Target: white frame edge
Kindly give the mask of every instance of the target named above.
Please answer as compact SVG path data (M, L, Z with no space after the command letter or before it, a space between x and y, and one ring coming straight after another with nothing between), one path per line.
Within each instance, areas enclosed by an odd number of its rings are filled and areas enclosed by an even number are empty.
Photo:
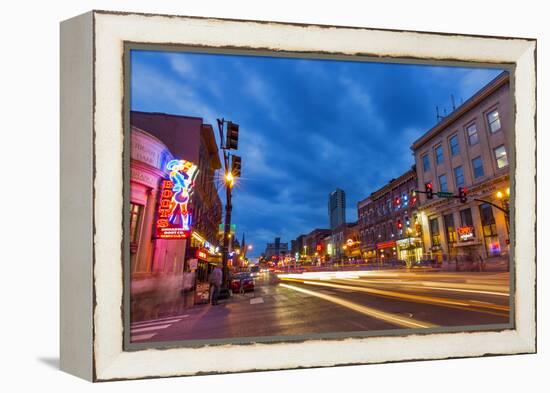
M95 100L94 124L95 136L94 220L95 226L94 246L95 258L94 273L95 297L93 354L96 380L127 379L161 376L175 376L196 374L329 366L335 365L504 354L536 352L535 295L536 282L535 243L536 204L535 161L536 144L535 129L535 58L536 42L531 40L444 35L438 34L327 27L180 17L94 12L95 73L94 78ZM516 293L516 329L496 332L447 333L398 337L353 338L341 340L312 340L301 343L254 344L123 352L123 322L121 317L123 288L122 254L123 170L123 54L125 41L144 43L164 43L221 47L262 48L282 51L318 52L353 55L358 53L385 56L487 62L516 63L515 81L516 115L515 121L516 137L516 187L523 192L515 194L515 208L523 213L516 216Z

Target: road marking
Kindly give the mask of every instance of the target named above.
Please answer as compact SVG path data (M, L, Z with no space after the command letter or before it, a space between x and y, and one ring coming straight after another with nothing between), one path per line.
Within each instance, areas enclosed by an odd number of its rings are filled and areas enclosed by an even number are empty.
M438 327L438 325L427 322L411 319L395 314L383 311L338 298L338 297L312 291L287 284L278 284L284 287L298 292L308 294L331 302L372 317L399 326L409 328L429 328Z
M256 297L258 298L254 298L250 299L250 304L259 304L264 303L263 298L261 297Z
M134 336L131 339L132 342L147 340L155 336L157 334L155 333L151 334L146 334Z
M159 320L149 321L145 321L137 323L132 323L131 326L133 328L149 326L160 324L171 323L179 322L183 317L181 318L176 318Z
M132 333L136 333L154 330L164 329L172 325L170 324L167 324L163 325L157 325L145 327L137 328L130 329Z
M132 342L148 340L150 339L159 333L159 331L167 328L189 316L188 314L175 317L169 317L161 318L153 320L149 320L137 322L132 323L130 331L131 335L130 340ZM154 331L153 333L137 334L138 333L149 332Z

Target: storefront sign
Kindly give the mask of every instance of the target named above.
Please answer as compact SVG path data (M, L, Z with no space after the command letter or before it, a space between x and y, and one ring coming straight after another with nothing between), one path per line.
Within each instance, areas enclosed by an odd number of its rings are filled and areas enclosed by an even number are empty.
M457 230L460 241L468 241L473 240L474 236L474 228L470 226L464 226L462 227L458 227Z
M195 258L193 258L188 260L188 264L189 268L191 271L195 271L197 269L198 265L198 260Z
M380 249L389 248L391 247L392 248L396 246L396 242L392 240L391 241L381 242L382 243L377 243L376 247L380 250Z
M158 178L152 175L146 173L140 170L135 168L131 168L130 177L132 182L136 182L147 186L152 188L156 188L157 186L157 180Z
M170 172L170 180L165 180L161 181L158 212L156 224L156 237L164 239L181 239L188 238L191 230L192 222L192 214L188 207L193 188L195 177L198 171L198 167L189 161L183 160L172 160L165 166Z
M206 251L201 249L197 249L195 254L196 258L207 261L208 255Z

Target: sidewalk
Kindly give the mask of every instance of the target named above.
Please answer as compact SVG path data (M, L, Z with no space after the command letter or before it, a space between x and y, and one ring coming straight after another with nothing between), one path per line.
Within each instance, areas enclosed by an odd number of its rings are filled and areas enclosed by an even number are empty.
M466 272L470 271L479 272L504 272L508 271L509 259L508 255L503 257L493 257L483 260L481 263L477 261L473 262L458 262L458 270L456 261L445 261L439 268L440 271L457 271Z

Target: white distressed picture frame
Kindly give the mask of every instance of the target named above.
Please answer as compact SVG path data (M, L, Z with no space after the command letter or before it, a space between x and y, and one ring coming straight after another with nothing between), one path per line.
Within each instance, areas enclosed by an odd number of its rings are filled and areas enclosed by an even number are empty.
M282 369L493 355L532 353L536 351L536 132L535 128L536 106L536 41L531 39L487 37L264 22L227 20L190 17L115 13L94 11L63 22L61 26L61 344L61 369L92 381ZM515 210L514 267L514 329L492 332L446 333L384 337L355 338L298 342L235 344L189 348L154 349L123 351L123 243L124 42L270 51L298 52L306 57L310 54L324 54L406 59L511 64L515 66L513 77L515 106L515 170L512 185L517 192L512 193Z

